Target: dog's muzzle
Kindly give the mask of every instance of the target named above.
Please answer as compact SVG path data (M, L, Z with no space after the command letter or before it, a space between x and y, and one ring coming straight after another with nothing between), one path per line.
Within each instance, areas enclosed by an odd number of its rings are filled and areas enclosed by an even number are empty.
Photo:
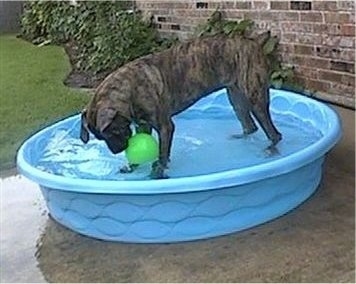
M110 141L111 142L109 142L105 140L106 143L108 147L113 154L117 154L127 149L128 145L128 142L126 141L123 143L114 143Z

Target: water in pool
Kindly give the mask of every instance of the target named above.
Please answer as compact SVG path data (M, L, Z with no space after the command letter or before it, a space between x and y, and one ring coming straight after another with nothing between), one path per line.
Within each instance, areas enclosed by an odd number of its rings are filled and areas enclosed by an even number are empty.
M297 118L290 114L272 113L273 121L284 137L278 145L279 155L267 156L264 150L270 143L261 129L257 132L244 139L235 139L230 136L242 132L241 127L233 112L231 111L223 114L198 116L180 115L174 118L176 127L172 147L171 160L167 174L172 178L201 175L242 168L268 162L289 155L309 146L318 140L322 135L320 131L307 122ZM80 119L67 129L58 129L48 140L37 163L37 168L45 171L64 176L91 179L120 180L140 180L149 179L150 164L141 165L137 170L129 174L119 174L119 169L128 163L124 153L114 155L107 148L105 142L97 140L92 136L88 144L83 144L79 137Z

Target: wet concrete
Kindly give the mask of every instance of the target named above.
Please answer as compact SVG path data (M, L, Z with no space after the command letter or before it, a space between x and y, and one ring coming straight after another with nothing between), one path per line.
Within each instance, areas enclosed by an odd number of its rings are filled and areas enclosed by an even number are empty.
M355 115L354 111L336 108L342 117L345 132L342 140L329 154L325 164L323 180L316 193L302 205L283 217L254 228L227 236L201 241L177 244L154 245L113 243L95 240L77 234L58 224L49 217L44 203L37 185L20 176L12 176L1 179L1 281L6 282L241 282L355 282Z

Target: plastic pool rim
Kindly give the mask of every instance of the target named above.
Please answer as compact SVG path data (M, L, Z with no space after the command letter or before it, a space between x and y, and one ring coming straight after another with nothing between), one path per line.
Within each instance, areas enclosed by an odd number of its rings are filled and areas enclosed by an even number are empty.
M298 99L319 105L324 111L329 122L329 128L327 133L323 133L323 137L310 146L290 155L265 163L248 167L203 175L188 177L171 178L160 180L137 180L124 181L100 180L100 188L93 179L85 179L73 178L56 175L42 171L33 166L26 161L24 157L24 150L27 144L41 136L44 131L48 131L56 127L60 123L78 119L79 115L72 116L56 123L38 132L31 137L20 147L17 157L17 164L20 171L23 175L41 185L53 188L58 188L65 191L73 191L83 193L122 194L151 194L178 193L202 191L244 184L265 179L276 175L280 175L292 171L320 158L334 146L341 136L340 126L340 119L336 112L324 104L307 97L288 91L272 90L272 95L281 94ZM215 93L218 95L226 91L222 90Z

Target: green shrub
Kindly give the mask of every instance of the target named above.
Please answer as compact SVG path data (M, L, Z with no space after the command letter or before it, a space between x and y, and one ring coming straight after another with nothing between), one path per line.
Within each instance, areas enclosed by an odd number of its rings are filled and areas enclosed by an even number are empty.
M157 32L150 24L143 21L140 13L126 10L127 5L131 1L79 1L74 5L67 1L35 1L26 3L24 13L22 19L22 33L23 37L35 43L48 42L56 44L64 43L70 40L74 42L78 49L77 51L78 61L76 67L80 70L87 70L98 72L105 70L112 70L133 59L160 49L165 48L171 44L171 40L159 39Z
M74 6L65 1L27 1L24 6L24 10L21 21L21 34L24 38L33 42L34 43L40 43L48 40L54 43L59 43L67 41L73 34L74 26L73 28L74 12Z

